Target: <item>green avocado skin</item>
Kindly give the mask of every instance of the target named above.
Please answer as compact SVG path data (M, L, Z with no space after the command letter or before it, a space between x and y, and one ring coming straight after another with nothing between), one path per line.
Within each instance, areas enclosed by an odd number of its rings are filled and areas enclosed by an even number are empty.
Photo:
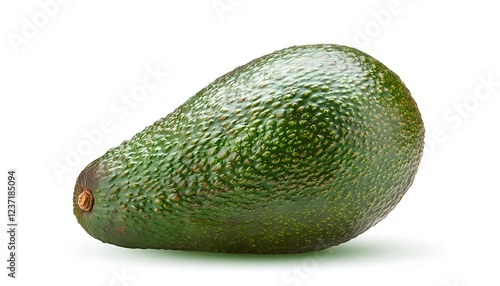
M289 47L258 58L217 79L188 100L174 111L92 162L82 171L77 180L73 196L74 213L81 226L93 237L104 242L124 247L235 253L275 254L316 251L346 242L364 232L388 215L412 184L422 155L424 142L424 125L417 107L408 90L397 75L371 56L351 47L328 44ZM94 197L93 209L85 211L78 206L78 195L88 189Z

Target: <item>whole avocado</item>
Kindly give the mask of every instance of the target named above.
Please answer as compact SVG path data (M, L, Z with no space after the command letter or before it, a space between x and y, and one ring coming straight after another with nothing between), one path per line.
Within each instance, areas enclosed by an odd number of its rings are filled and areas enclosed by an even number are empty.
M90 163L78 177L73 196L74 214L81 225L91 236L104 242L124 247L239 253L271 254L315 251L343 243L359 235L384 218L397 204L413 182L422 155L424 143L424 126L418 109L408 90L397 75L371 56L351 47L331 44L291 46L258 58L218 78L171 113Z

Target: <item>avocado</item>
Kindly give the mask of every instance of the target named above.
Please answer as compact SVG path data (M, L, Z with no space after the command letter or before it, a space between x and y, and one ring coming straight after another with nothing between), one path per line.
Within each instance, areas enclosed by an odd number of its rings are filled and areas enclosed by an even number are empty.
M416 103L399 77L380 62L367 54L351 47L331 44L294 46L276 51L256 59L220 77L197 93L172 112L90 163L77 178L73 197L74 213L79 224L93 237L104 242L123 247L237 253L274 254L316 251L349 241L380 221L397 205L412 183L422 156L424 141L424 125Z

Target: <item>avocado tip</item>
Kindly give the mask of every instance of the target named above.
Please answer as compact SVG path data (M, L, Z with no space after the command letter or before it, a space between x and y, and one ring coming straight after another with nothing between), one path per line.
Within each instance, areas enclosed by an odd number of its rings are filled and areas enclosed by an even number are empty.
M79 208L83 211L89 211L92 209L94 202L94 200L92 192L87 189L85 189L78 197L78 204Z

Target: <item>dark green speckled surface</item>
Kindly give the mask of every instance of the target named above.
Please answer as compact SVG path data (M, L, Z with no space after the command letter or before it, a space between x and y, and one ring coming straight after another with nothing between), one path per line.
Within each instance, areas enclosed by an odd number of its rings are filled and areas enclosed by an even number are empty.
M88 233L104 242L131 248L157 248L236 253L294 253L318 250L345 242L362 233L382 219L396 206L413 181L422 155L424 142L424 127L418 108L398 76L370 56L352 48L335 45L307 45L287 48L259 58L217 79L174 111L91 163L79 176L74 192L74 212L79 222ZM93 193L95 202L91 211L85 212L79 209L76 199L85 188Z

